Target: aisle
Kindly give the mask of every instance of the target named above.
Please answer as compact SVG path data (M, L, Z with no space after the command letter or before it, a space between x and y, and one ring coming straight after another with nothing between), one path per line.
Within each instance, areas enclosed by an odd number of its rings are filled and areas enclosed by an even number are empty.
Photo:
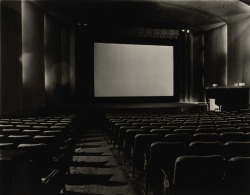
M122 169L117 160L114 156L112 152L111 145L107 141L106 137L102 132L98 131L90 131L85 133L77 144L77 146L75 150L75 154L73 158L73 162L70 169L71 173L67 180L66 189L66 194L73 195L83 194L88 195L134 195L139 193L135 193L132 186L129 178Z

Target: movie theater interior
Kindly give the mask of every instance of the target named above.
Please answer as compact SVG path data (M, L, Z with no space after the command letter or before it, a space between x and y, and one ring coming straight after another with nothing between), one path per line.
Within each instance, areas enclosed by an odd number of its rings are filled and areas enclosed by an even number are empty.
M0 0L0 195L250 195L250 0Z

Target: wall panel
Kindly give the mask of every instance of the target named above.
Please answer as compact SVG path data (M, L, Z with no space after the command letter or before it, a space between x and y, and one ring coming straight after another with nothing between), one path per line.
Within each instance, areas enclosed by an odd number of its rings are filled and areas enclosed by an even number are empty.
M54 19L51 17L47 15L45 15L44 22L44 36L45 54L44 59L45 57L45 78L46 100L46 104L48 105L52 105L63 102L62 101L62 96L60 88L62 81L61 74L62 70L61 51L61 39L60 35L61 31L61 27L59 23Z
M250 18L246 19L236 23L230 24L228 26L228 85L230 86L234 84L235 83L244 82L248 86L250 86L250 33Z
M22 1L22 38L23 44L22 48L23 54L22 60L23 70L23 96L24 96L23 100L24 109L25 113L30 114L35 114L38 108L45 106L45 89L44 52L44 13L35 5L31 2L27 1Z
M205 32L204 41L204 81L205 87L212 86L213 83L217 83L220 86L227 86L227 27L225 24L224 26L217 28L207 32Z
M193 101L197 101L200 102L204 101L204 33L200 32L201 33L196 33L192 35L192 60L193 68L192 87Z
M0 8L1 22L0 31L1 29L0 44L1 57L0 61L1 73L0 77L1 81L0 89L1 103L1 116L3 117L12 115L13 116L18 116L22 114L22 67L20 59L22 51L22 40L21 19L21 15L20 11L21 7L21 2L15 1L11 1L6 5L3 3Z

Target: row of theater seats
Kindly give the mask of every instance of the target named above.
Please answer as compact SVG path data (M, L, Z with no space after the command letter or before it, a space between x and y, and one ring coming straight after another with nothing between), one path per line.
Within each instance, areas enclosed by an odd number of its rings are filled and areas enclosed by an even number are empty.
M23 118L10 118L0 119L0 151L23 151L26 153L30 163L30 191L32 195L36 195L59 194L61 190L64 190L65 184L66 174L69 174L69 168L75 145L75 127L74 125L75 115L62 115L62 116ZM6 192L0 192L4 194Z
M216 193L214 189L201 188L188 186L187 187L185 191L178 190L176 183L183 173L180 172L177 165L180 159L190 158L196 156L195 160L199 157L208 157L210 159L215 155L219 155L223 162L228 161L228 163L235 160L232 158L244 158L240 161L249 161L250 153L250 112L248 111L230 112L174 113L169 113L165 114L161 113L157 114L137 113L110 113L106 115L110 138L114 145L118 150L118 155L123 154L125 164L130 166L132 161L132 175L135 176L135 173L143 173L145 176L145 190L147 194L150 188L156 190L164 188L159 184L164 184L163 177L168 179L168 187L166 191L171 192L171 194L187 194L188 188L189 187L193 194L212 194ZM221 177L220 184L216 190L221 189L220 194L228 193L225 187L227 183L224 177L226 169L224 165L223 177ZM249 189L237 187L236 190L230 190L230 193L240 194L240 191L249 193ZM199 182L205 178L196 178ZM198 189L206 189L203 193ZM194 160L194 164L199 161ZM160 173L162 169L164 174ZM200 168L197 165L197 170Z

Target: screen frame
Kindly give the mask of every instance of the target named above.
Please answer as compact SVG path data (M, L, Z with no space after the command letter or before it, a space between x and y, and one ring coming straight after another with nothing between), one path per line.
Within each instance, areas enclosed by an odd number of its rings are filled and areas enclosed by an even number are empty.
M179 47L178 40L162 39L156 39L150 38L144 39L140 39L136 38L138 39L118 40L111 40L97 39L93 40L93 79L93 85L92 92L93 102L96 103L151 103L155 102L159 103L172 102L179 102L179 93L180 83L178 79L179 77L179 57L178 59ZM173 46L173 53L174 54L173 59L174 62L173 67L173 77L174 79L173 84L174 82L173 91L173 96L131 96L123 97L125 96L117 97L95 97L94 80L94 44L97 43L101 43L122 44L145 45Z

